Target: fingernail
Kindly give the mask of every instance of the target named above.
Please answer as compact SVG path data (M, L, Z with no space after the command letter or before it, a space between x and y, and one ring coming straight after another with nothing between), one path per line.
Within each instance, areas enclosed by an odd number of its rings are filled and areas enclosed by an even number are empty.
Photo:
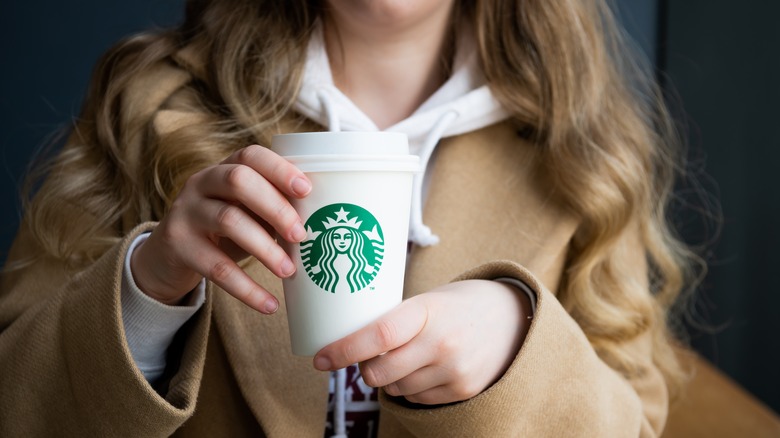
M274 299L267 299L264 305L264 312L268 314L272 314L275 313L278 309L278 302Z
M292 275L295 271L295 267L291 260L288 258L284 258L286 259L282 262L281 269L282 272L285 277Z
M305 196L310 192L311 188L311 184L306 180L299 177L297 177L292 180L291 185L293 191L296 195L301 196Z
M291 236L294 241L298 242L302 241L307 237L307 233L304 228L302 224L298 221L293 227L291 231Z
M331 366L331 362L326 357L322 356L319 356L314 358L314 366L317 370L324 371L330 370Z

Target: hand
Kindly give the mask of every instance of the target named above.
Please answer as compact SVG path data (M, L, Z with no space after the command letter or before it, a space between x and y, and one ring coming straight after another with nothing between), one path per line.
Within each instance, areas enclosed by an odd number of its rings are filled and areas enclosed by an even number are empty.
M530 325L530 303L526 295L507 284L483 280L470 280L448 284L405 301L393 310L362 329L322 349L314 358L315 368L322 370L335 370L360 362L361 373L366 384L376 387L383 387L390 396L403 396L411 402L431 405L462 401L478 395L502 376L517 354Z
M302 172L283 158L266 148L255 145L237 151L221 163L207 168L190 177L173 203L170 210L145 242L134 250L131 261L133 276L140 289L149 296L167 304L176 304L205 277L244 303L263 313L274 313L278 307L278 301L266 290L251 279L235 262L250 255L254 256L280 278L294 274L295 268L289 257L275 240L273 230L289 242L298 242L307 237L302 222L284 195L302 198L311 191L311 183Z

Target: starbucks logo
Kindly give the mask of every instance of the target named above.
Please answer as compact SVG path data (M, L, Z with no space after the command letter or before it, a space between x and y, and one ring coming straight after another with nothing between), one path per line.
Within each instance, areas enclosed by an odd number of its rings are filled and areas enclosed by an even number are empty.
M381 227L373 215L362 207L353 204L339 203L320 208L307 220L305 226L308 236L300 245L303 265L308 275L315 284L324 290L332 293L343 292L354 293L367 287L376 276L382 264L384 255L384 239Z

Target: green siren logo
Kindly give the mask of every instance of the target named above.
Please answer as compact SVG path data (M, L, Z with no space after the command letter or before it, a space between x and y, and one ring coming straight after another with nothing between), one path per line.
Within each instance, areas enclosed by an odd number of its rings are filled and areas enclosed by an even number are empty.
M305 225L308 236L300 245L302 260L305 270L314 283L326 291L333 293L349 292L354 293L367 287L376 276L382 264L384 256L384 239L382 229L373 215L362 207L353 204L339 203L320 208L308 219Z

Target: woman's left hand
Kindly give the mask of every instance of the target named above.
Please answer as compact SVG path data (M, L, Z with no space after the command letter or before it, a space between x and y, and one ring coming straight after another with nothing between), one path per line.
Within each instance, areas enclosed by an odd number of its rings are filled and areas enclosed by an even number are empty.
M462 401L476 396L499 379L510 365L520 348L530 325L530 303L526 295L512 286L499 282L483 280L469 280L448 284L407 300L394 309L362 329L322 349L314 358L314 366L320 370L336 370L359 362L365 384L376 387L383 387L391 396L403 396L411 402L432 405Z

